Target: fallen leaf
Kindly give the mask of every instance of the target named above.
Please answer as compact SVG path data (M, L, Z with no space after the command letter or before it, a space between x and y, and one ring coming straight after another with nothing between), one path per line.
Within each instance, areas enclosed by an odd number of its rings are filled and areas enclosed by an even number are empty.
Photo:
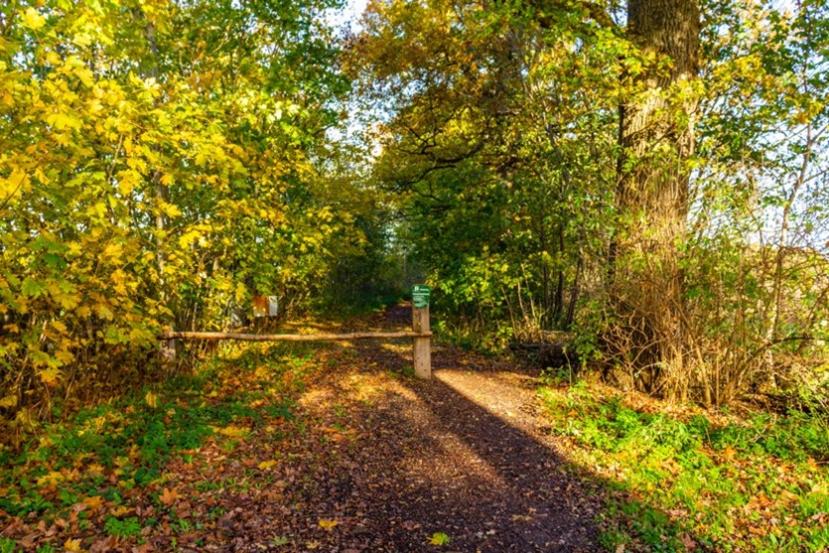
M338 523L336 520L325 519L321 519L318 521L318 525L322 528L326 530L331 530L335 527L336 527Z
M111 509L110 514L116 517L121 517L131 512L131 508L124 505L122 505Z
M272 538L270 542L270 545L274 547L280 547L278 546L286 545L290 543L290 539L288 537L284 536L277 536L273 538Z
M78 553L82 551L81 544L81 539L67 539L63 545L65 550L74 553Z
M221 428L217 430L218 433L228 437L235 438L241 438L246 436L249 432L249 429L233 425L228 425L228 426Z
M264 470L268 470L274 467L277 463L277 461L273 460L267 460L261 462L257 465L259 469Z
M103 501L102 497L98 496L91 496L83 499L82 503L91 510L96 510L100 509L103 505Z
M166 506L171 506L181 497L177 491L167 488L163 488L162 492L159 497L159 501Z
M144 398L147 405L152 408L156 408L158 405L158 396L152 392L148 391Z
M449 544L451 542L451 538L447 534L443 532L434 532L429 541L430 544L436 546L441 546Z

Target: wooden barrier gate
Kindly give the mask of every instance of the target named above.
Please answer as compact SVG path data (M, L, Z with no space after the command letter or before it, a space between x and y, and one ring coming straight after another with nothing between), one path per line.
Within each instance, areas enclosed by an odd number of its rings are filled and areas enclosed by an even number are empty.
M388 332L325 333L319 334L259 334L224 332L168 331L159 336L162 342L160 353L163 361L168 362L175 360L176 352L176 341L181 340L206 340L211 341L232 340L262 342L269 341L303 342L312 341L331 341L373 339L413 338L413 362L415 375L419 378L431 379L431 337L429 311L429 291L427 287L418 285L413 288L412 317L412 331Z

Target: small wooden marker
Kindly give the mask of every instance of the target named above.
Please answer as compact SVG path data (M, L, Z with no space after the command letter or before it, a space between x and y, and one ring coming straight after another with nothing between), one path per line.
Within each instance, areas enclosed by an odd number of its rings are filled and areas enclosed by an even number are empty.
M431 339L429 309L429 303L430 289L424 285L414 285L412 296L412 319L413 331L419 335L413 338L413 355L414 371L417 378L431 379Z

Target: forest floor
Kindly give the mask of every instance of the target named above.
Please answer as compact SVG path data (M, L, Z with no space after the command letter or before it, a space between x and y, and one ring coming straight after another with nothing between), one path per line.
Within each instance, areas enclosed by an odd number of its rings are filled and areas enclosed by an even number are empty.
M394 343L370 341L317 346L228 346L206 359L195 374L140 394L85 410L68 423L51 425L20 454L3 453L0 491L0 551L272 551L559 551L716 549L718 536L694 533L694 520L705 530L734 518L703 519L656 494L660 480L674 481L689 457L707 480L713 473L678 445L667 453L657 434L647 406L631 409L618 402L598 403L585 389L538 378L504 359L486 357L439 345L433 350L433 380L416 380L411 373L411 346L406 340ZM801 462L774 460L775 467L796 468L790 500L813 501L812 510L795 519L780 514L779 525L803 526L815 550L829 533L826 514L826 469L807 454ZM351 324L356 329L405 329L410 323L410 310L401 306ZM635 462L621 455L637 449L636 436L648 436L662 457L637 453ZM725 445L722 460L713 451L714 466L740 464L739 446ZM730 525L736 537L751 545L769 526L753 518L745 539ZM310 322L292 329L297 332L334 329L329 325ZM693 427L679 422L662 430L673 437ZM639 431L627 434L612 425L619 420ZM746 507L757 490L743 487ZM700 483L695 491L702 498L708 491Z

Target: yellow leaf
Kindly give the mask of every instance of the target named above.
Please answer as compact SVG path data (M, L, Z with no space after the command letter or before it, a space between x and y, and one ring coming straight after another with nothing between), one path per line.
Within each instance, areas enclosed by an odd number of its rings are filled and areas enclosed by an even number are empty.
M109 243L105 248L103 252L106 257L113 259L117 259L121 257L123 253L123 246L118 243Z
M49 386L54 386L58 384L60 379L61 374L60 370L54 367L49 367L51 368L42 369L38 374L42 382Z
M57 484L64 480L64 476L61 472L57 471L52 471L47 474L37 479L36 483L39 487L46 488L53 488L57 486Z
M319 527L329 531L336 527L338 523L336 520L324 519L320 519L318 522Z
M78 553L82 551L81 544L81 539L67 539L63 545L65 550L74 553Z
M32 30L38 30L45 25L45 18L37 12L36 8L30 7L23 12L21 20L24 26Z
M109 306L103 303L98 303L94 305L95 313L101 318L107 320L113 320L114 315Z
M82 502L85 506L91 510L96 510L100 509L103 505L103 499L99 496L91 496L83 499Z
M144 398L147 405L152 408L156 408L158 405L158 396L152 392L148 391Z
M0 199L6 201L19 194L24 189L28 189L29 180L25 172L15 168L9 176L4 179L0 178Z
M46 119L47 123L58 130L73 129L78 129L82 127L83 121L80 119L71 115L63 113L54 113L47 116Z
M13 408L17 405L18 399L16 394L11 394L0 398L0 408Z
M267 461L263 461L258 464L258 468L262 470L268 470L274 467L277 463L277 461L273 460L265 460Z
M217 432L228 437L236 438L240 438L245 436L248 434L248 430L244 428L232 425L228 425L227 427L221 428Z
M73 67L73 74L87 87L91 87L94 83L94 77L92 72L86 66L80 63Z

